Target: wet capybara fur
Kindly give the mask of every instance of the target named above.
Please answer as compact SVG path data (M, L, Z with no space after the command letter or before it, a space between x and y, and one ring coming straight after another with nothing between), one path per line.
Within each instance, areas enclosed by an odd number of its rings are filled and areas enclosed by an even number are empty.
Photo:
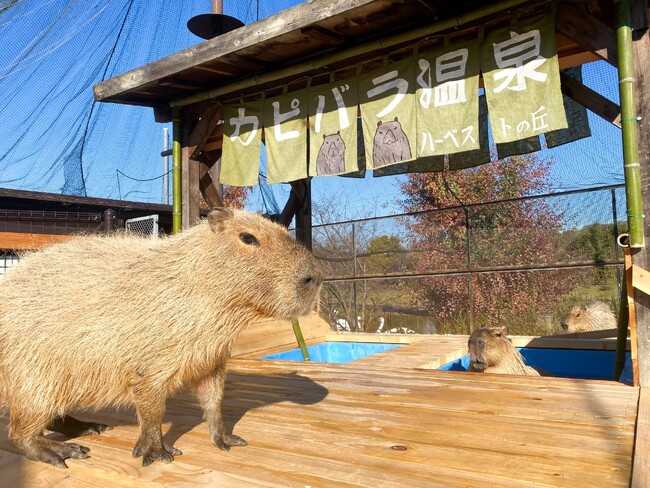
M133 450L134 457L142 456L144 467L156 460L171 462L181 451L163 441L161 427L167 397L182 386L192 387L202 407L213 443L222 450L247 445L244 440L225 431L221 413L226 366L234 339L249 323L266 318L292 318L313 310L323 283L319 265L310 252L291 238L286 229L258 215L238 210L215 209L200 223L176 236L153 240L130 235L82 237L28 255L0 281L0 395L9 412L9 438L28 458L66 468L66 458L87 458L89 449L78 444L58 442L44 436L45 429L73 436L100 433L106 425L83 422L69 415L73 412L111 407L135 406L140 427L139 437Z
M617 328L617 320L613 312L607 304L598 300L591 300L582 306L575 306L569 311L561 323L561 327L565 333L569 333L584 332L598 330L603 330Z
M532 376L549 375L535 368L526 365L523 358L508 338L508 326L497 327L479 328L472 333L468 341L470 360L468 371L515 375L528 375Z

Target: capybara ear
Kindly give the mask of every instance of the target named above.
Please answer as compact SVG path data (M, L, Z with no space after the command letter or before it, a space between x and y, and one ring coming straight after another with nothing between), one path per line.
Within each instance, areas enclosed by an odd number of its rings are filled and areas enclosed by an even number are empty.
M507 326L501 326L497 328L499 333L498 336L500 336L507 337L507 336L509 332L509 327Z
M215 207L208 215L208 221L212 230L215 231L222 231L224 228L224 223L229 219L233 218L234 213L231 209L224 207Z

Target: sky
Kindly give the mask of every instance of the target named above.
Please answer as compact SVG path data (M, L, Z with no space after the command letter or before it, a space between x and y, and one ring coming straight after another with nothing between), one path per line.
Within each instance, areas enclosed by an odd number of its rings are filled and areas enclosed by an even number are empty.
M163 127L171 128L169 124L155 124L151 108L93 102L92 86L97 83L202 42L185 27L191 16L210 12L211 0L18 0L0 0L0 118L0 187L157 203L162 203L163 161L161 157ZM589 112L592 137L556 148L539 152L542 158L552 158L553 191L559 191L624 183L620 130ZM338 205L331 218L345 220L401 213L399 184L406 176L373 177L369 171L365 178L317 177L312 180L313 205ZM224 12L248 24L300 3L296 0L236 1L224 0ZM618 99L615 69L603 62L583 66L584 83L617 103ZM254 211L274 211L273 206L256 187L249 199L248 209ZM288 185L273 185L271 190L280 209L288 196Z

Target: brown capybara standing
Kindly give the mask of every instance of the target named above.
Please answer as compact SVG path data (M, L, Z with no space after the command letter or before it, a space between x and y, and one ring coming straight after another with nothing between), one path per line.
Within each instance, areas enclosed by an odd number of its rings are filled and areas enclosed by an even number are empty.
M508 338L508 326L481 328L474 331L469 338L468 345L470 360L468 371L503 374L540 376L541 371L526 365L521 355Z
M573 307L566 315L561 324L563 331L567 333L571 333L610 329L617 328L617 320L614 314L608 305L601 301L597 300L590 300L585 305Z
M87 458L88 449L77 444L59 442L44 437L45 428L73 436L103 431L107 426L79 421L68 414L78 410L135 405L141 431L133 452L134 457L142 456L145 466L156 460L171 462L180 451L162 441L161 425L167 396L184 385L192 386L204 411L213 443L222 450L247 444L244 440L225 431L221 413L226 364L234 340L246 325L262 318L291 318L313 310L323 281L315 258L280 226L260 216L239 210L216 209L202 222L179 235L155 241L127 235L111 237L83 237L29 255L7 273L0 286L0 392L9 410L9 439L30 458L66 468L65 458Z

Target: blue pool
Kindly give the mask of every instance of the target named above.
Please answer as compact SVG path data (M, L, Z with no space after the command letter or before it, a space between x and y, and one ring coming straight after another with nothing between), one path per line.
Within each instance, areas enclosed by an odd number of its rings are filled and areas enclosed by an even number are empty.
M521 353L527 365L541 368L558 377L612 380L615 355L614 351L554 349L517 348ZM467 371L469 364L469 353L440 367L439 370ZM627 352L625 368L621 376L620 380L627 383L631 381L630 356Z
M365 343L351 342L325 342L307 347L310 359L315 362L342 363L346 363L369 355L391 350L402 344ZM299 348L291 350L279 353L263 356L262 359L291 360L303 361L303 357Z

